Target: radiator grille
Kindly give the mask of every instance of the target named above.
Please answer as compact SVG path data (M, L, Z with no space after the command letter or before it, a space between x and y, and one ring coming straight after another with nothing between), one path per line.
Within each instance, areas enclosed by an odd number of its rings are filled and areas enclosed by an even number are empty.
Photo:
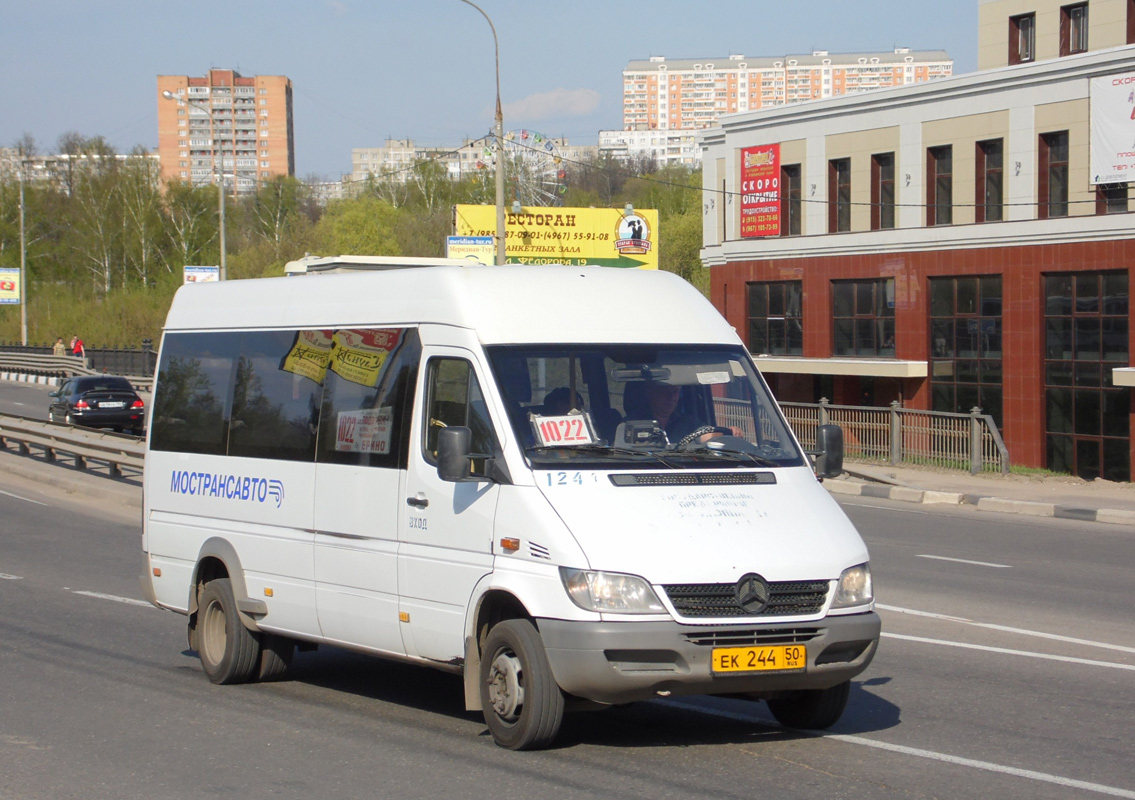
M805 644L823 635L825 629L809 627L791 628L724 630L716 629L685 634L684 638L692 644L700 646L725 647L736 647L793 644Z
M687 617L728 617L753 616L739 605L736 595L736 585L732 583L711 584L683 584L667 585L663 587L678 613ZM767 606L758 616L763 617L816 614L823 608L829 586L829 581L769 582L769 601Z

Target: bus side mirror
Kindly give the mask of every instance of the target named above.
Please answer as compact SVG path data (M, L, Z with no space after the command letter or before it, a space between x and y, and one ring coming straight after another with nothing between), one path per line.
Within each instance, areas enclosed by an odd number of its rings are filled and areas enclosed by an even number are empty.
M460 482L468 480L471 474L470 450L472 437L471 429L464 426L454 426L441 429L438 433L437 448L437 468L439 477L445 482Z
M826 424L818 426L816 434L816 444L817 456L815 460L815 472L819 478L834 478L843 473L843 459L844 453L842 428L837 425Z

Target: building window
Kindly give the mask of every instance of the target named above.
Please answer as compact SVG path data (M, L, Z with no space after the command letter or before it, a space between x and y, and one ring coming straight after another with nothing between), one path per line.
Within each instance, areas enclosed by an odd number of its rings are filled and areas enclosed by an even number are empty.
M1068 172L1069 138L1067 131L1041 134L1038 149L1039 168L1038 173L1038 218L1045 219L1068 216Z
M793 165L782 165L781 174L781 216L781 236L798 236L802 233L801 216L802 207L801 202L801 167L798 163Z
M952 224L952 146L928 148L927 167L927 226L948 225Z
M837 356L893 357L895 353L894 278L857 281L832 281L833 317L833 353Z
M1103 214L1124 213L1128 211L1128 183L1113 183L1111 184L1099 184L1096 188L1096 214Z
M895 173L894 152L877 154L872 156L871 197L871 230L895 228Z
M1088 48L1088 4L1084 2L1075 5L1065 6L1060 9L1060 56L1064 56L1086 52Z
M1035 59L1035 13L1010 17L1009 24L1009 57L1008 61L1010 65L1030 62Z
M1127 30L1126 43L1130 44L1135 43L1135 0L1127 0L1127 13L1126 20Z
M1089 480L1099 477L1115 481L1130 481L1130 389L1112 386L1111 369L1129 364L1129 291L1127 271L1113 272L1087 272L1046 275L1044 279L1045 301L1045 408L1047 467L1055 471L1069 472Z
M1003 220L1003 182L1004 178L1003 167L1003 139L977 142L976 149L976 179L975 184L977 192L975 220L977 223L999 221Z
M968 414L975 406L992 416L999 427L1002 423L1002 280L1000 276L930 278L930 333L932 410Z
M829 233L851 231L851 191L850 158L829 160L829 188L828 192L829 214Z
M755 282L747 284L749 311L749 351L755 354L782 355L803 355L802 318L802 281L785 281L781 282Z

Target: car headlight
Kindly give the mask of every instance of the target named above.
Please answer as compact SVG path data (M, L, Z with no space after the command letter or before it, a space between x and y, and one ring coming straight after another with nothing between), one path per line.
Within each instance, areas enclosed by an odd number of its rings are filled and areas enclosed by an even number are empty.
M608 572L580 570L561 567L560 572L562 580L569 596L576 605L588 611L634 614L658 614L666 612L650 585L643 579L637 576Z
M864 563L844 570L839 579L831 608L835 609L862 606L870 604L874 600L871 574L869 564Z

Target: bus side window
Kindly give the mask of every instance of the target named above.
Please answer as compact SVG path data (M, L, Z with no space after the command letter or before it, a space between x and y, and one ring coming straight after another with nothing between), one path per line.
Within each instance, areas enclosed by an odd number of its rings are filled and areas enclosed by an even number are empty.
M428 363L427 402L423 435L423 446L426 460L436 465L438 433L442 428L453 426L466 426L472 430L471 453L491 455L497 451L495 435L479 383L470 363L464 359L450 358L433 358ZM484 467L484 459L473 459L473 474L481 474Z

